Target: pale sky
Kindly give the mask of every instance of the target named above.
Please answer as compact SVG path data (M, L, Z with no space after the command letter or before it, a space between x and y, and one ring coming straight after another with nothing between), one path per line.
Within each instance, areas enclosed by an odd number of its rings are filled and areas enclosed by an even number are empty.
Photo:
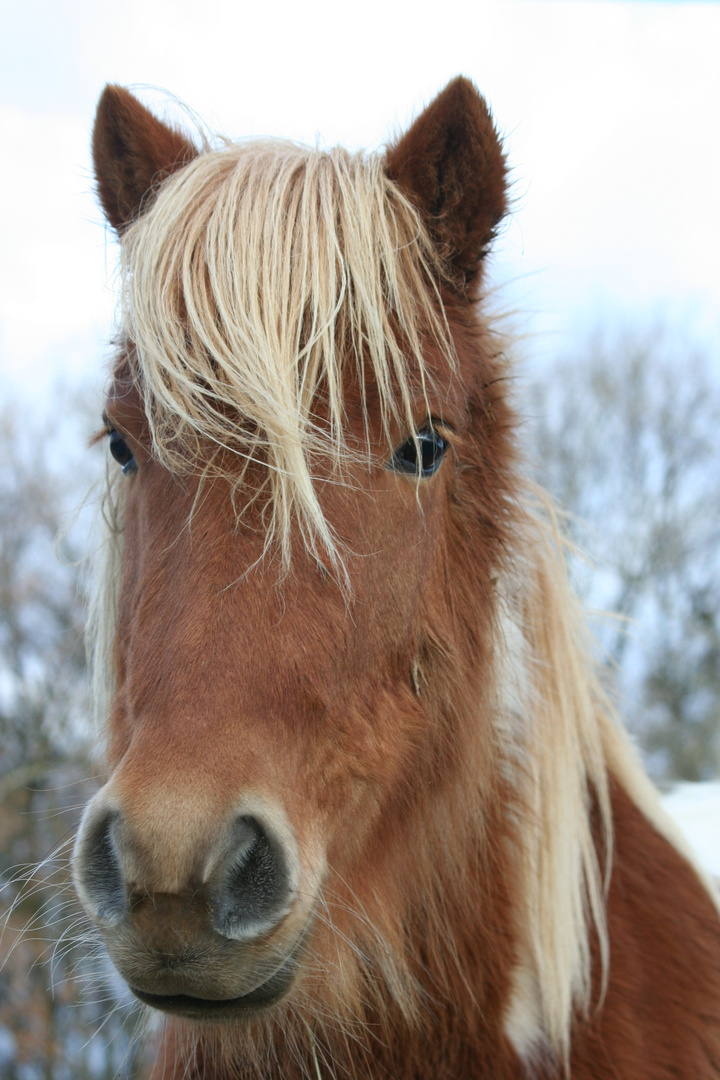
M106 80L137 87L145 102L166 107L156 88L169 91L197 112L213 131L229 135L277 135L314 143L377 147L401 130L449 79L460 72L471 77L488 99L505 140L511 169L513 210L492 265L499 306L512 309L524 357L545 357L572 347L586 329L601 322L681 320L720 353L720 4L513 0L406 4L385 0L346 5L322 2L257 4L224 0L33 0L26 5L4 4L0 67L0 394L21 389L32 395L63 374L99 373L112 323L115 245L94 200L88 145L95 104Z

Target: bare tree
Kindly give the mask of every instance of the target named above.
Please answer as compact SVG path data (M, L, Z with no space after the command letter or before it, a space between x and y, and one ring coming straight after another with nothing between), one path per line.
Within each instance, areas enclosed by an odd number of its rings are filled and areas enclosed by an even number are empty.
M80 543L67 528L69 507L82 501L90 470L81 429L90 426L66 400L51 421L40 422L17 403L0 411L0 1075L3 1080L105 1080L134 1076L136 1052L123 1023L127 1009L108 997L105 963L75 899L69 873L69 856L80 809L94 788L83 641L84 601L80 571ZM59 559L55 550L57 534L65 532Z
M529 409L534 417L535 456L541 463L541 479L571 514L570 528L579 545L591 555L591 570L577 562L573 569L587 601L596 609L617 612L624 619L606 620L599 633L608 657L615 666L624 706L652 771L659 776L700 779L720 772L720 385L709 356L687 347L678 337L660 330L640 336L596 337L582 353L560 360L533 388Z

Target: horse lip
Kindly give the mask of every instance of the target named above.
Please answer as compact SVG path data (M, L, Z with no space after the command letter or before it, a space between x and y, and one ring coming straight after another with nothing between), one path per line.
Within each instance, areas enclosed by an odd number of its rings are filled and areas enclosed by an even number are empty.
M242 1013L255 1014L279 1002L288 991L296 971L297 947L270 978L252 990L240 996L227 999L211 999L182 994L160 995L149 993L130 985L131 992L144 1004L163 1012L191 1019L212 1022L235 1019Z

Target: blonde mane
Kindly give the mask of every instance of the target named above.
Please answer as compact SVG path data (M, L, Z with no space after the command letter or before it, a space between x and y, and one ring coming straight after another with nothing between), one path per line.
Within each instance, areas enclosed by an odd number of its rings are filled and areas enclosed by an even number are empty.
M587 1015L602 1002L592 1000L590 936L594 930L599 944L601 995L606 984L609 949L604 905L612 861L613 833L606 751L618 728L613 708L600 682L584 614L567 578L564 539L552 501L541 489L528 484L524 536L512 579L505 583L498 648L498 688L507 704L498 710L500 747L518 797L517 845L523 888L518 930L522 947L505 1028L525 1057L552 1052L567 1068L573 1010ZM592 835L593 807L597 810L598 835ZM597 840L605 859L598 855Z
M315 463L321 458L338 474L358 450L347 443L343 389L354 370L362 396L366 369L377 386L384 437L392 449L392 426L416 432L429 377L423 355L429 338L452 366L456 357L434 283L442 279L441 265L416 211L384 174L383 157L312 151L286 143L244 143L199 156L162 185L152 206L127 231L122 239L123 329L133 375L142 395L156 457L174 472L191 470L241 483L250 462L261 461L267 478L266 547L277 542L287 569L293 528L299 528L311 555L341 567L342 554L317 500ZM656 808L601 686L582 614L567 581L562 537L549 500L535 493L535 509L527 512L511 574L499 588L497 659L496 751L517 794L515 840L522 896L517 918L520 947L506 1029L523 1056L549 1050L567 1063L573 1012L592 1008L590 934L597 934L604 980L608 958L605 895L613 849L608 764L651 817ZM109 485L90 617L97 711L104 718L114 689L113 648L122 543L123 491L116 481ZM604 862L599 862L591 824L596 807ZM321 424L313 414L319 399L326 413Z

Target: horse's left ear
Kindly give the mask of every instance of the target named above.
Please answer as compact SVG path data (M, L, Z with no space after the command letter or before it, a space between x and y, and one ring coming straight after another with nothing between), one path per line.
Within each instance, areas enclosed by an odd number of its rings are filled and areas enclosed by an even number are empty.
M157 187L165 178L197 156L198 150L182 133L164 124L147 109L124 87L107 84L98 104L92 138L93 161L99 197L109 223L120 233L148 206Z
M506 165L500 141L487 105L472 83L463 76L451 82L424 111L398 143L389 149L386 161L387 174L418 209L460 294L464 294L478 273L498 225L507 210L506 187Z

